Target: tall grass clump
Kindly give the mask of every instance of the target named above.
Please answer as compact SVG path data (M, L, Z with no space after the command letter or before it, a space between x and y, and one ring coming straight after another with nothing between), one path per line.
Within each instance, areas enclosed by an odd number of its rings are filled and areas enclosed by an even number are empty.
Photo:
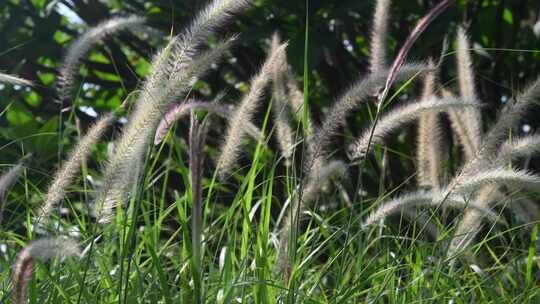
M230 46L234 39L229 38L220 42L217 46L198 55L196 53L208 37L234 13L249 5L249 1L215 0L202 10L189 27L181 34L172 38L168 44L156 54L151 64L152 68L143 85L133 113L129 117L129 121L117 143L114 155L105 169L105 177L106 185L97 196L95 206L95 213L100 223L110 222L116 202L123 202L138 179L146 151L152 141L162 116L172 102L187 92L193 81L205 73L211 65L221 58Z
M253 42L249 27L244 35L224 35L226 23L251 4L264 8L263 2L243 0L210 0L178 34L169 36L146 65L147 75L117 111L100 113L50 175L38 168L42 155L48 156L33 135L1 146L18 145L38 156L28 171L23 159L6 168L0 178L0 267L13 270L0 273L0 302L89 303L368 303L449 302L535 301L537 290L538 205L534 202L540 192L540 175L530 160L540 152L540 134L514 130L540 98L540 77L520 92L490 121L481 87L481 74L474 69L484 63L473 56L473 39L453 21L447 27L452 34L455 29L454 60L446 62L446 37L439 61L412 57L424 52L422 32L456 1L440 0L415 23L404 40L390 38L391 27L409 25L409 20L391 23L390 12L398 13L398 1L374 0L372 18L361 19L372 24L366 38L354 40L351 54L366 70L338 95L323 87L324 78L308 66L312 39L318 27L310 18L334 18L306 1L303 91L295 73L294 56L298 55L297 37L286 37L289 27L258 41L264 50L252 76L243 75L244 69L217 66L229 54L235 54L230 63L243 58L231 47ZM142 28L146 17L113 17L87 30L68 47L55 84L61 102L70 100L82 62L94 46L120 31ZM0 82L25 87L32 83L0 73ZM10 224L1 222L8 198L13 209ZM78 114L77 110L59 118L67 128ZM108 150L101 144L113 124L122 128L112 132ZM79 258L73 263L38 264L50 259ZM149 5L148 20L164 9ZM213 90L215 85L234 85L235 94L226 89ZM60 146L73 141L62 138L69 132L59 132ZM51 135L44 126L35 137ZM326 62L331 49L321 45ZM5 112L11 125L14 116L8 107ZM340 27L335 19L324 26ZM245 31L243 17L236 24ZM128 56L140 54L127 47ZM84 178L79 189L76 184L79 176ZM24 98L28 91L43 88L24 88ZM454 13L469 5L459 4ZM16 87L5 96L20 90Z
M62 66L59 72L57 84L57 88L59 96L61 102L68 102L75 87L76 76L79 71L81 61L91 49L95 45L99 43L107 37L125 29L135 29L141 26L144 22L144 18L137 16L129 16L127 17L114 17L104 21L92 27L86 32L74 41L69 47Z

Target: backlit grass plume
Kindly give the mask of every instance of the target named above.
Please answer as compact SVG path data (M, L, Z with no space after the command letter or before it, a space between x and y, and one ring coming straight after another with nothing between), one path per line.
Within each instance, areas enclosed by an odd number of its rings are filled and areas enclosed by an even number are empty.
M396 130L404 124L412 122L425 113L438 113L453 108L464 108L477 106L477 104L463 101L455 98L445 98L441 99L433 97L419 102L414 102L404 106L401 106L381 117L377 124L376 128L371 127L366 129L353 144L349 147L348 154L351 160L362 158L368 153L368 146L371 146L382 143L385 137L392 132Z
M13 166L0 176L0 226L3 221L3 215L5 207L5 199L7 192L13 185L17 180L23 171L25 163L31 156L31 154L28 154L21 159L15 166Z
M484 137L480 148L473 159L467 162L458 174L447 187L447 193L455 191L462 191L469 192L478 191L475 201L486 208L490 207L500 195L498 186L503 185L519 189L524 188L528 190L537 191L539 177L524 171L508 170L498 166L503 166L515 157L522 157L527 150L534 153L534 137L510 148L505 144L499 144L507 134L509 129L515 125L523 115L540 97L540 77L516 97L516 101L507 105L500 116ZM447 257L452 258L467 248L478 232L481 226L481 216L473 210L466 210L462 220L458 224L455 236L450 245Z
M530 135L512 139L507 141L502 144L499 150L497 158L498 162L502 163L506 163L510 161L518 159L518 158L530 156L530 155L540 153L540 134L533 134L535 135Z
M74 240L69 238L44 238L30 242L18 255L15 264L13 265L12 278L13 289L12 300L14 304L26 304L27 302L28 284L31 279L35 262L37 260L43 262L53 258L80 257L81 254L78 243Z
M473 102L479 102L475 87L475 83L474 72L472 68L471 47L466 32L461 26L458 30L456 45L457 43L457 65L459 86L460 96L464 99ZM457 114L461 116L467 133L472 145L471 150L474 151L478 151L481 142L482 130L482 119L480 109L476 108L471 108ZM475 156L467 154L467 159L471 159ZM469 149L464 150L469 152Z
M229 125L217 164L219 174L223 179L230 172L236 160L241 149L242 140L245 133L245 127L251 120L262 96L265 88L270 81L274 70L278 66L284 67L286 53L285 52L287 44L283 44L272 50L257 75L253 77L250 83L250 88L248 92L242 99L234 114L229 121Z
M513 102L509 102L507 106L502 110L502 114L500 115L495 123L484 137L477 159L481 161L487 161L490 157L494 157L497 153L500 143L508 133L509 129L516 126L519 121L523 116L535 103L540 97L540 77L539 77L517 96ZM471 165L478 163L478 161L474 161Z
M124 129L122 135L117 141L115 152L105 170L105 186L98 194L94 208L94 214L100 223L108 223L112 218L113 210L117 202L122 203L126 200L128 194L139 177L147 150L154 138L155 133L164 113L172 101L178 99L177 95L187 91L196 77L202 75L214 63L219 60L234 40L230 39L221 43L217 47L205 52L196 58L192 63L185 66L182 73L178 74L176 78L163 80L161 74L166 60L161 61L163 54L158 54L156 64L150 75L145 84L134 111L130 116L130 120ZM165 86L162 90L157 90L161 84ZM168 46L161 52L168 52Z
M313 140L316 144L314 149L311 153L309 162L313 162L315 159L327 157L328 151L333 136L336 135L339 128L345 125L347 117L361 104L367 102L370 98L374 98L380 89L383 87L388 76L389 71L386 69L377 73L371 73L355 83L342 95L338 98L325 117L321 126L314 131ZM404 64L397 72L397 80L400 81L408 80L428 70L428 66L420 63Z
M417 151L417 163L418 171L417 176L418 184L425 187L428 186L434 189L440 188L441 166L443 154L442 141L442 131L440 128L440 123L439 113L425 113L420 115L418 120ZM435 82L436 80L435 71L425 74L424 79L423 90L421 100L427 100L435 96ZM429 66L433 68L433 63Z
M273 66L272 75L272 108L277 140L286 164L288 167L291 163L291 159L293 151L293 144L294 138L292 129L289 123L289 108L285 75L286 71L286 61L284 61L281 66L277 64ZM272 38L270 53L276 52L281 43L281 39L277 33L275 33Z
M457 139L461 145L463 149L465 155L465 159L469 160L473 158L477 151L476 148L475 139L471 138L465 122L461 112L457 109L449 109L447 112L451 125L452 129L456 134ZM457 97L448 90L442 89L442 96L445 98L455 98Z
M387 47L388 34L389 12L391 5L391 0L377 0L375 10L373 16L373 20L371 36L369 56L370 73L376 73L381 71L387 67Z
M459 183L455 185L451 192L454 193L471 193L479 189L484 185L503 185L512 188L520 188L538 192L540 191L540 176L535 175L523 170L512 170L505 168L494 168L496 169L483 170L473 175L469 175Z
M163 113L165 113L172 103L187 92L196 79L206 72L210 67L220 59L229 48L234 39L229 39L222 41L215 47L200 54L199 50L218 26L222 25L235 13L246 7L251 2L246 0L214 0L199 13L191 24L183 33L171 39L167 46L157 53L152 61L150 73L143 85L141 94L138 99L134 111L130 116L129 121L117 143L116 150L105 171L105 186L98 195L95 203L94 212L100 223L106 223L111 220L114 207L118 201L122 203L127 197L135 182L139 179L144 156L154 137Z
M235 110L233 106L218 103L218 100L222 98L218 95L212 102L208 102L191 99L181 103L173 105L166 114L165 114L158 127L154 139L154 145L158 145L162 142L171 126L183 117L189 115L193 111L204 111L218 116L225 119L229 119L231 117ZM245 126L247 134L252 137L257 141L261 141L263 137L262 131L251 122Z
M454 196L442 197L442 193L427 191L419 191L404 195L388 201L384 203L371 213L361 225L362 229L365 229L374 224L404 209L410 210L410 208L427 206L439 208L440 207L449 207L459 209L459 208L464 209L468 207L472 208L483 216L487 216L495 221L497 215L484 206L481 206L474 203L465 201L461 196Z
M33 84L31 81L21 78L17 76L3 73L0 73L0 83L3 84L19 85L24 86L33 86Z
M54 208L62 201L69 186L73 181L80 170L81 165L86 159L91 152L92 147L98 142L107 129L115 120L115 116L112 112L102 116L94 125L89 128L87 132L76 145L66 160L55 173L52 182L49 187L45 196L45 200L43 205L37 212L37 224L46 224Z
M57 84L58 93L61 101L67 101L70 97L73 91L77 75L79 71L81 60L86 56L93 46L103 41L106 37L123 30L136 28L140 26L145 22L144 18L136 16L129 16L127 17L114 17L104 21L92 27L81 36L74 41L69 47L61 68L59 72L59 76Z

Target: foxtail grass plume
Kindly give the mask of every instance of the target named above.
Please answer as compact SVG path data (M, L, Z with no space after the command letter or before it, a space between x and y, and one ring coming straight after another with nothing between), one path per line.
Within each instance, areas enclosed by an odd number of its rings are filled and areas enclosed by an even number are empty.
M105 187L99 192L94 205L94 214L102 224L108 223L112 218L114 206L125 201L129 192L139 178L147 149L151 144L162 116L172 101L177 99L178 95L187 91L195 78L206 72L212 64L219 60L230 46L233 40L229 39L221 43L216 47L200 55L190 64L186 66L182 74L177 74L178 78L166 80L162 93L157 90L163 80L160 76L161 70L155 70L163 67L166 62L164 54L158 54L157 59L159 64L155 64L139 98L134 112L130 115L130 119L117 143L113 157L105 169ZM149 91L155 95L148 95ZM167 52L168 48L161 52Z
M282 66L277 64L273 67L272 74L272 109L276 131L277 140L283 157L287 166L291 166L291 161L294 145L294 139L293 132L289 123L289 104L287 101L287 91L285 75L287 67L286 65L286 61L284 61ZM281 39L276 32L272 37L270 53L275 52L281 43Z
M472 58L471 57L471 46L465 30L461 27L458 29L457 40L457 65L460 96L464 99L473 102L480 102L476 93ZM474 152L478 151L480 146L482 133L482 119L480 110L477 108L471 108L457 114L462 117L462 122L470 140L471 148L464 151L472 150ZM468 160L472 159L475 156L468 153L466 155Z
M385 70L377 73L373 73L369 74L364 78L355 83L342 95L338 98L325 117L321 126L314 131L313 140L314 144L314 150L310 152L308 163L313 161L319 158L323 158L327 156L332 137L337 134L338 129L345 125L347 116L361 104L368 101L370 97L375 96L380 88L383 86L388 76L389 71ZM397 81L401 81L408 80L428 70L428 66L420 63L404 64L397 72Z
M477 151L474 142L476 140L470 137L471 133L467 131L466 125L459 109L449 109L447 112L451 125L452 129L456 134L457 139L463 148L466 160L470 160L473 159ZM443 98L458 98L448 90L443 89L442 94Z
M13 267L12 276L13 291L12 300L14 304L26 304L28 297L28 285L33 273L34 264L36 260L43 262L53 258L78 257L81 255L78 243L74 240L69 238L43 238L31 242L19 253L16 261Z
M8 74L0 73L0 83L5 84L17 85L26 86L33 86L33 84L31 81L21 78L17 76Z
M452 196L442 197L442 193L427 191L419 191L400 196L384 203L368 216L361 225L362 229L366 229L393 214L403 209L408 209L425 206L438 207L440 206L445 207L459 208L463 209L467 207L473 208L479 212L484 216L487 216L494 220L497 218L497 215L485 207L464 200L458 196Z
M497 154L497 150L501 141L506 135L509 129L516 125L520 118L522 118L526 111L537 102L540 97L540 77L539 77L515 98L515 102L509 102L496 122L490 129L488 133L484 137L481 148L479 160L487 160L489 157Z
M386 53L388 42L388 27L391 3L391 0L377 0L375 10L373 16L373 20L369 53L369 64L371 73L377 73L386 68L387 64L387 51Z
M253 115L259 104L265 88L271 79L272 73L276 66L284 66L287 44L282 44L269 54L259 73L251 79L249 91L242 99L233 116L229 121L229 125L225 139L221 149L221 154L217 163L217 169L221 178L225 178L232 168L236 160L241 149L242 140L245 133L244 126L252 120Z
M514 103L509 103L495 123L484 137L480 150L476 153L475 158L466 163L459 174L447 186L447 193L454 191L479 191L476 200L480 204L489 206L498 195L499 190L497 186L504 185L517 188L525 188L536 192L540 181L538 177L527 172L523 171L507 170L503 168L484 169L496 165L503 166L514 157L514 151L517 158L522 152L521 148L532 149L526 140L524 146L516 145L515 149L510 149L504 144L500 147L500 142L507 132L540 97L540 77L519 95ZM466 210L464 217L457 227L456 236L449 247L448 259L453 257L467 248L474 238L479 230L481 216L471 210Z
M522 157L526 157L535 154L540 153L540 134L533 134L535 135L530 135L512 139L507 141L503 143L499 149L497 160L503 164L508 162Z
M435 189L440 189L441 167L443 154L442 141L442 131L440 128L440 122L439 113L425 113L420 115L418 122L417 157L417 163L418 171L417 178L419 186L428 187ZM423 90L421 100L428 100L435 97L435 93L436 71L426 73L424 79ZM434 68L434 64L430 64L430 67Z
M215 63L220 59L229 48L234 40L233 38L222 41L215 47L197 56L198 51L215 29L230 19L232 15L247 7L252 2L248 0L214 0L201 11L190 25L179 35L175 37L159 52L153 58L150 72L145 82L128 124L117 142L115 155L111 160L105 170L105 186L98 194L94 206L94 214L100 223L108 223L112 218L114 206L117 202L122 204L140 176L144 156L153 139L162 116L174 101L187 92L196 79L202 75Z
M512 188L524 189L536 192L540 192L540 176L535 175L523 170L513 170L505 168L496 168L494 169L484 170L472 175L468 175L459 183L454 186L455 187L447 192L456 193L464 193L462 194L472 193L478 190L485 185L497 185L506 186Z
M348 153L350 159L355 160L364 157L368 152L368 147L381 143L387 135L399 128L404 124L412 122L422 114L427 113L437 113L452 108L474 107L478 104L462 101L461 99L449 98L440 99L434 97L418 102L414 102L404 106L401 106L380 118L375 128L371 127L367 128L349 148Z
M231 105L220 104L216 101L222 98L218 95L212 102L208 102L191 99L181 103L173 105L166 113L158 126L154 139L154 145L158 145L162 142L171 126L177 121L188 114L192 111L204 111L218 116L225 119L229 119L231 117L235 110ZM247 134L252 137L256 141L263 141L263 136L262 131L251 122L245 126Z
M91 28L71 44L64 59L62 66L59 72L59 76L57 86L58 91L61 101L67 101L74 89L75 82L80 66L81 60L86 56L93 46L101 42L107 37L123 30L136 28L141 26L145 22L144 18L137 16L129 16L127 17L114 17L104 21Z
M7 172L0 176L0 226L3 221L3 215L5 208L5 199L7 192L13 185L21 174L23 172L25 163L31 156L31 154L28 154L22 158L16 165L11 167Z
M92 147L98 142L110 125L117 119L113 113L109 113L102 116L94 125L89 128L87 132L70 153L69 157L55 173L53 180L49 187L45 196L45 200L43 206L38 210L36 220L38 225L47 223L50 216L55 207L62 201L69 186L73 181L80 170L81 165L86 159L91 152Z
M474 175L485 168L492 166L499 154L500 143L506 135L508 131L540 97L540 77L528 87L528 88L518 95L514 103L509 103L495 123L483 137L482 143L480 149L475 153L475 157L467 162L463 167L458 175L456 175L450 183L447 189L453 189L454 186L460 183L470 175Z

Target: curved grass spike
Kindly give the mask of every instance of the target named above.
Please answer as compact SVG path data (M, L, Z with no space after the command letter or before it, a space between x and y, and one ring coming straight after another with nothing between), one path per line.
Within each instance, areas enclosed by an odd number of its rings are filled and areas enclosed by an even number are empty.
M455 0L442 0L417 22L415 26L407 38L404 44L400 49L396 57L393 62L384 86L377 96L377 106L375 115L375 119L370 132L365 150L369 151L370 149L372 138L375 132L381 110L389 92L398 75L398 72L404 63L409 52L415 42L433 20L450 6Z
M249 0L213 0L198 14L193 21L180 35L173 37L167 45L155 55L152 61L150 72L144 83L134 111L130 116L129 122L124 129L122 136L118 139L115 153L105 170L105 187L99 192L94 205L94 214L100 223L108 223L112 218L114 206L118 203L123 203L132 189L135 182L140 178L141 166L145 154L153 139L162 116L174 101L187 92L196 79L206 72L217 61L224 55L234 40L233 38L222 41L215 47L197 56L202 45L206 44L209 37L220 26L230 19L232 15L247 7L252 2Z
M537 100L540 96L540 77L528 87L528 88L518 95L515 102L508 104L493 126L489 130L485 135L480 148L476 153L475 157L467 162L463 167L458 175L454 177L447 187L448 191L452 191L455 186L470 177L475 175L485 168L490 168L493 163L497 158L499 154L499 149L500 143L509 130Z
M463 99L480 103L475 87L475 83L474 72L472 68L473 64L470 51L471 47L469 40L465 31L461 26L458 30L456 45L457 43L457 64L459 87L460 95ZM467 161L475 157L472 155L469 153L478 151L481 142L482 130L482 117L479 109L475 108L465 109L462 113L458 112L457 115L461 116L461 122L464 123L464 128L469 140L470 147L465 149Z
M207 102L190 99L184 102L175 105L170 108L161 120L156 132L154 139L154 145L158 145L162 142L171 126L177 121L188 114L192 111L205 111L216 115L225 119L229 119L234 112L234 107L217 103L223 96L218 96L211 102ZM247 134L257 141L263 141L263 136L262 131L251 122L245 126Z
M535 134L518 138L514 138L503 143L500 148L497 156L497 160L503 164L508 162L522 157L526 157L535 154L540 153L540 134Z
M466 163L459 174L450 182L446 189L447 194L457 190L479 191L476 200L478 204L489 207L497 197L498 185L502 184L519 187L524 187L534 191L540 184L536 184L536 176L523 171L508 171L502 168L497 168L486 171L485 168L489 168L498 163L504 164L504 159L512 155L504 155L506 146L499 147L499 143L511 128L540 96L540 77L518 96L515 102L508 104L494 125L484 137L480 148L473 159ZM481 216L471 210L466 210L464 217L459 223L456 230L456 235L449 248L447 258L450 259L466 249L478 232L481 224Z
M439 113L425 113L420 115L418 120L417 151L417 165L418 169L417 180L419 185L425 187L429 187L433 189L440 189L441 167L441 159L444 153L442 146L442 131L440 127ZM426 73L424 79L423 90L421 100L428 100L435 97L435 93L436 71ZM430 68L434 70L434 65L430 60Z
M533 175L525 171L511 170L503 168L498 168L479 172L476 176L469 176L465 182L455 185L451 192L456 193L470 193L479 192L474 199L476 205L489 210L495 202L504 195L499 190L499 186L504 185L512 188L521 189L525 189L536 192L540 192L540 176ZM448 251L447 258L452 258L467 248L481 228L482 220L482 215L473 209L468 209L457 227L454 238L453 238Z
M5 199L7 192L13 185L24 170L24 166L26 162L33 154L27 154L26 156L22 157L16 165L11 167L7 172L0 176L0 226L3 221L3 215L5 207Z
M232 117L229 121L229 125L225 139L221 149L221 154L217 163L217 169L221 179L225 178L232 168L240 151L242 139L245 133L244 126L251 121L254 112L257 108L265 88L271 79L273 70L278 66L284 67L287 44L282 44L270 53L258 74L252 78L250 88L247 94L243 98Z
M88 156L91 152L92 147L98 142L108 128L116 120L116 114L109 113L104 115L92 125L81 139L75 146L68 157L55 173L52 182L49 187L46 194L43 206L37 211L36 224L40 225L42 224L46 225L53 210L64 197L67 189L73 181L80 170L81 163L85 161Z
M459 110L455 109L449 109L447 112L451 125L452 129L456 134L458 140L462 146L465 155L465 159L470 160L473 158L476 153L474 141L470 136L470 134L466 128L466 124L463 120L463 118ZM443 98L458 98L447 90L443 89L442 94Z
M17 85L26 86L33 86L33 84L31 81L21 78L17 76L8 74L0 73L0 83L5 84Z
M503 185L512 188L524 189L536 192L540 192L540 176L535 175L523 170L513 170L505 168L495 168L481 171L474 175L469 175L467 179L455 185L451 193L473 193L481 189L482 186L487 185Z
M391 0L377 0L373 17L371 37L369 50L369 64L371 73L376 73L381 71L387 67L387 46L388 34L389 12L391 5Z
M69 100L74 89L76 77L79 71L81 60L86 56L93 46L101 42L107 37L123 30L136 28L140 26L145 22L144 18L137 16L130 16L126 17L114 17L101 22L87 31L70 45L66 54L60 70L57 84L57 88L60 99L63 102Z
M289 106L287 100L287 91L285 75L286 75L287 64L285 60L280 67L277 63L272 70L272 108L276 129L276 135L278 143L285 161L286 166L290 166L294 147L293 143L294 139L293 132L289 123ZM275 52L281 43L281 39L277 33L274 33L271 43L271 53Z
M407 194L390 200L384 203L371 213L361 225L362 229L365 229L398 212L403 209L409 209L415 207L423 207L425 206L436 207L440 206L441 197L442 193L438 192L424 191L420 191ZM470 207L493 220L497 220L497 214L494 213L487 208L464 200L458 196L450 196L443 201L443 206L454 208L463 208Z
M38 260L43 262L53 258L76 257L80 257L81 255L78 244L75 240L68 238L43 238L31 242L18 254L17 259L13 267L12 275L13 289L12 298L13 304L26 304L28 300L28 288L29 282L32 276L35 261Z
M139 179L145 154L153 139L162 116L173 100L177 100L178 95L186 92L196 78L205 73L212 65L220 59L229 48L234 39L230 39L220 43L214 48L207 51L200 55L190 64L185 66L182 74L178 74L176 78L170 79L163 83L158 82L163 80L161 70L155 70L167 62L169 46L165 48L156 58L157 62L154 66L141 95L138 100L135 110L130 116L129 122L124 128L121 137L117 140L117 144L112 158L105 169L105 185L98 194L94 206L94 216L98 217L98 222L104 224L109 222L112 218L114 206L125 201L135 182ZM161 92L157 88L161 85L165 85ZM150 91L155 94L149 96Z
M384 70L377 73L368 74L366 77L353 84L344 94L339 97L323 120L322 125L315 130L313 136L314 147L309 156L308 163L313 163L316 159L323 158L327 156L332 137L336 134L339 128L345 125L347 116L361 104L367 101L377 93L377 89L383 85L388 76L389 70ZM397 81L402 81L407 80L427 70L428 66L424 64L416 63L404 64L397 72Z
M350 159L354 160L365 157L370 151L373 144L378 144L382 142L386 136L406 123L410 123L425 113L437 113L452 108L477 107L476 103L465 102L455 98L440 99L432 97L426 100L418 102L414 102L405 106L401 106L380 118L375 128L374 124L365 130L353 144L349 147L348 154Z

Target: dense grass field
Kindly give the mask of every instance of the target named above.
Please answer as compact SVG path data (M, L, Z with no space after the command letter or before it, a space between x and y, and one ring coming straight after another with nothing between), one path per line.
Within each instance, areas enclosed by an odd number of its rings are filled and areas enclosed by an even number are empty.
M164 42L149 60L145 79L110 112L96 113L91 123L82 127L74 100L84 93L85 59L94 47L110 37L129 31L144 30L145 18L134 16L114 17L90 28L70 43L53 84L60 113L49 126L30 136L37 141L54 141L59 146L56 159L40 159L44 152L26 147L24 137L0 143L0 150L18 151L13 162L0 166L0 303L468 303L540 303L540 266L538 234L538 199L540 176L531 164L540 150L540 137L521 121L524 116L539 105L540 78L523 79L498 115L487 115L481 91L475 87L474 52L485 51L473 46L467 28L459 26L438 58L409 59L417 39L454 1L440 1L420 17L396 55L387 54L390 0L375 0L366 75L352 77L350 86L324 110L315 109L309 93L324 84L310 72L310 18L306 12L302 75L296 75L287 60L288 37L268 37L267 57L248 83L232 84L240 89L240 95L212 91L204 96L204 79L216 71L242 35L226 34L229 23L253 3L248 0L211 0L177 36L165 35ZM2 90L14 95L27 93L38 84L14 75L1 73ZM0 120L10 123L21 119L15 100L0 108ZM443 68L455 71L455 78L445 83L440 75ZM500 52L540 53L538 50L496 50ZM43 170L50 161L56 162L54 171Z

